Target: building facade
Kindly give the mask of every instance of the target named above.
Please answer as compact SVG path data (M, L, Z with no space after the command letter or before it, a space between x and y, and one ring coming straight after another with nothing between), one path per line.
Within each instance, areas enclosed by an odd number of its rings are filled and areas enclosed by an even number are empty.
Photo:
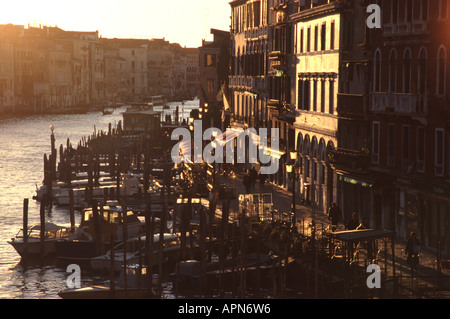
M172 44L162 39L106 39L99 36L98 31L90 32L66 31L56 27L11 25L0 25L0 112L27 113L48 112L86 111L93 108L100 109L112 104L146 100L147 96L164 95L170 100L177 98L195 98L198 75L198 48L182 48L177 44Z
M210 42L203 40L202 46L199 49L199 65L198 69L199 75L199 84L198 95L202 112L199 113L204 122L204 127L208 126L221 127L220 121L221 119L221 111L223 107L222 94L223 89L227 82L229 63L228 55L221 56L229 48L230 36L230 32L215 29L211 29L211 34L213 34L213 41Z
M446 34L448 28L449 10L447 1L377 1L382 10L381 29L370 29L367 25L367 3L358 1L308 0L301 1L255 0L231 0L231 55L229 84L232 115L231 128L280 128L280 171L270 178L271 182L295 192L297 198L313 204L320 211L325 213L333 200L341 208L343 221L348 220L354 211L374 228L387 228L395 230L400 238L406 238L412 230L419 234L423 245L449 252L449 188L450 160L448 52L450 43ZM291 149L296 149L298 172L293 190L284 167Z
M449 24L449 6L447 1L406 1L400 5L398 1L387 0L382 2L383 28L374 33L372 45L372 66L373 82L370 102L371 146L371 172L376 177L375 208L382 217L382 226L394 228L400 237L406 238L412 230L418 234L422 245L437 249L440 244L442 251L448 253L450 248L449 220L450 187L449 183L450 171L449 92L449 60L450 40L448 36Z

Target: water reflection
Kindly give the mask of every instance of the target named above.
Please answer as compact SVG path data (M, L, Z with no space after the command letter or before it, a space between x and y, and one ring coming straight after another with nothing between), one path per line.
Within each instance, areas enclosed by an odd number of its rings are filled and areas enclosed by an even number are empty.
M74 148L82 138L91 135L95 130L107 132L109 122L115 127L121 119L126 106L115 110L113 114L105 116L100 112L77 115L44 115L13 118L0 118L0 212L0 277L0 298L28 298L32 299L43 298L59 298L57 294L60 290L66 288L66 268L52 265L30 264L24 265L16 251L6 242L16 235L22 225L23 198L29 198L29 225L40 223L39 211L40 207L32 198L35 194L36 185L41 185L43 177L43 160L44 154L50 154L50 124L54 124L55 130L56 146L58 150L61 144L65 145L69 138ZM70 224L68 208L54 207L51 214L46 215L47 221L62 225ZM180 103L170 103L171 109L164 110L166 114L173 114L173 108L180 104L180 117L185 118L189 117L190 110L198 107L198 101L187 101L183 109ZM85 283L104 279L94 277L87 272L82 279ZM76 223L79 224L79 214L76 214Z

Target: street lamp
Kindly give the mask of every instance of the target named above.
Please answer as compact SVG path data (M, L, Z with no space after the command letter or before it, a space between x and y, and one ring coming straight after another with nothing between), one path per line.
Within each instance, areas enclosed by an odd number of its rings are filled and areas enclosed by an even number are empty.
M293 149L289 152L290 154L290 159L286 164L286 169L287 173L291 174L292 178L292 195L293 193L292 200L292 224L295 228L295 224L296 202L296 187L295 183L298 173L299 175L301 165L298 163L297 158L297 150Z

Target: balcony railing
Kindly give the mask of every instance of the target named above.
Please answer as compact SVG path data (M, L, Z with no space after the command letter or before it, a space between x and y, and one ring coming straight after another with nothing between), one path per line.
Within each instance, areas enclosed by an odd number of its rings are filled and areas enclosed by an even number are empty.
M275 70L287 70L288 65L287 62L287 56L285 52L279 51L273 51L269 54L268 58L270 62L270 66Z
M229 76L229 84L230 88L238 89L255 90L264 90L266 87L266 79L262 77L247 76L241 75L236 75L232 76Z
M377 93L372 93L372 99L371 112L392 112L400 114L409 115L415 115L415 116L427 114L428 110L428 98L426 95L408 94L399 94Z
M328 155L330 164L346 165L346 167L357 168L366 168L370 163L370 153L367 149L356 151L358 150L342 149L338 149L334 150L331 150Z
M408 23L388 24L384 24L384 33L383 31L384 36L398 36L416 34L414 35L425 34L429 32L428 21L423 21L419 20L417 21L413 21Z

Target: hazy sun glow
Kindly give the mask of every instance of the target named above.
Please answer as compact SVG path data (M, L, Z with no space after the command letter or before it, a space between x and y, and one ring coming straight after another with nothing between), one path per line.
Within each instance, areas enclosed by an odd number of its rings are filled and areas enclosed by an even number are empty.
M100 35L107 38L164 38L173 43L179 43L188 47L200 47L202 39L210 39L209 29L213 28L223 30L229 30L230 20L230 8L228 0L158 0L69 0L24 0L22 1L10 1L3 3L0 12L0 24L39 25L57 26L67 31L94 31L98 30Z

